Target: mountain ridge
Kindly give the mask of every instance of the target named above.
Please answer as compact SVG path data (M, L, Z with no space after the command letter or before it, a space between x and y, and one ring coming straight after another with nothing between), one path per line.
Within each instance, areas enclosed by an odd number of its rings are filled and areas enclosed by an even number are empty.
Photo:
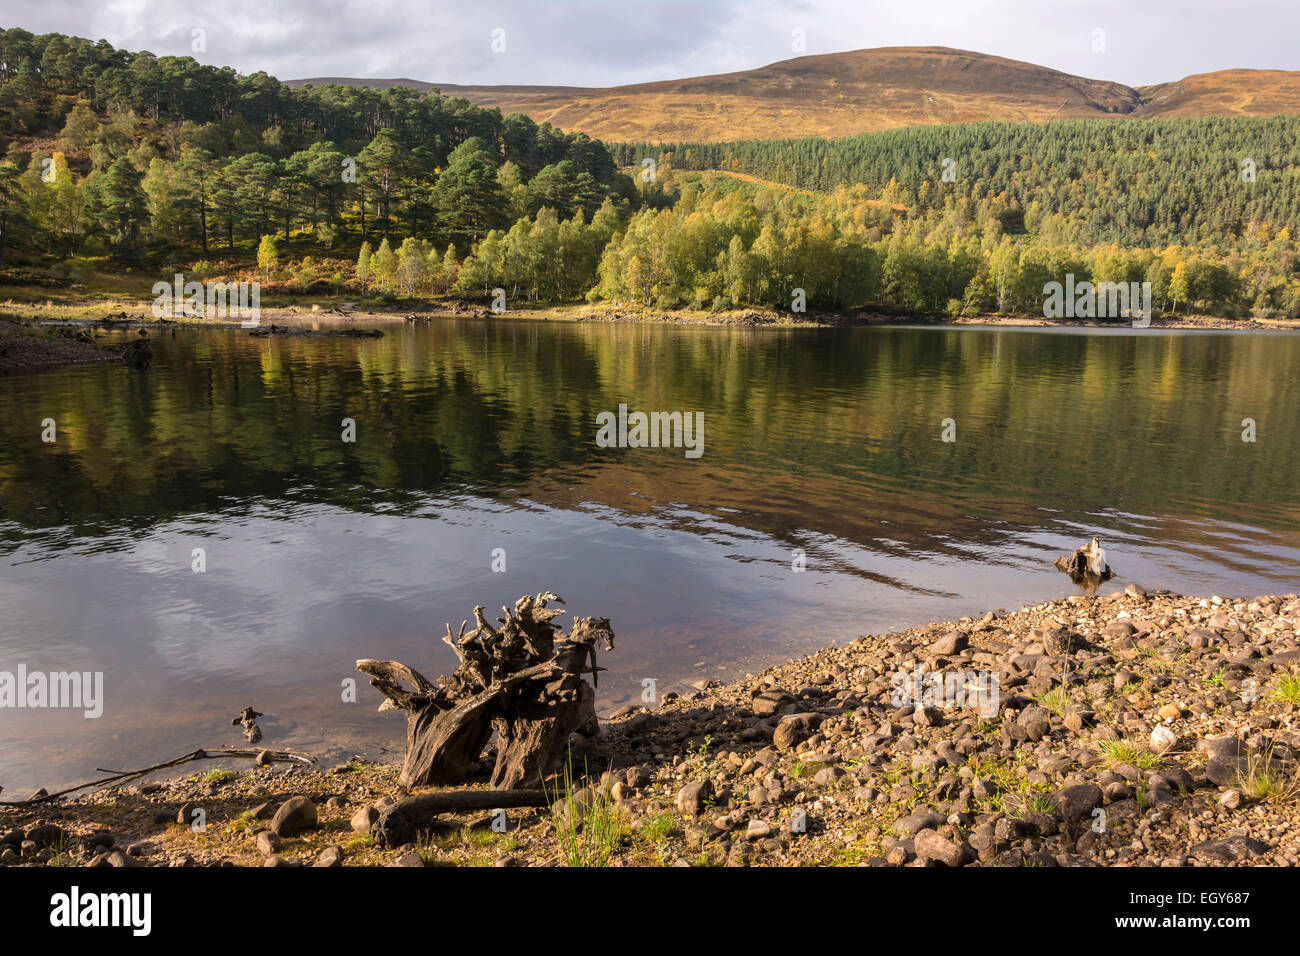
M323 77L284 81L289 86L340 84L381 88L403 86L424 92L432 89L507 113L518 112L567 130L577 130L607 141L691 142L848 135L929 123L1005 120L1025 122L1088 118L1143 118L1300 113L1300 71L1230 69L1190 75L1174 81L1139 87L1084 77L1022 61L945 46L878 48L796 57L748 70L610 87L442 84L411 79Z

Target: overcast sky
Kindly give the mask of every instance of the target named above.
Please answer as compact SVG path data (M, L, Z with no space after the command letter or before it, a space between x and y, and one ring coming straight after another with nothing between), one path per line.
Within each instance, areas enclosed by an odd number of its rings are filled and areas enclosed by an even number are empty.
M1230 67L1300 69L1300 0L740 0L207 0L5 0L0 26L107 39L117 47L163 55L192 55L205 64L233 66L244 74L263 70L284 80L317 76L404 77L445 83L604 86L748 69L793 56L793 30L803 30L807 54L896 45L944 45L1019 59L1077 74L1137 86ZM192 51L194 30L204 30L205 51ZM492 50L495 30L504 31L504 53Z

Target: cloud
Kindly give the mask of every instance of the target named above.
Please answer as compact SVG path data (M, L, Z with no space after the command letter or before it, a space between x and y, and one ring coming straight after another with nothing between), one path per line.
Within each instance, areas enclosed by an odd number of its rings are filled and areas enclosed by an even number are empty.
M792 32L803 30L808 54L891 45L944 45L1025 60L1068 72L1137 85L1177 79L1187 74L1231 67L1296 69L1300 59L1289 39L1300 22L1293 0L1143 0L936 0L907 4L853 0L583 0L487 0L481 3L417 2L413 0L284 0L271 6L263 0L108 0L98 3L63 0L9 0L7 22L37 32L59 32L107 40L118 47L164 55L193 55L204 63L234 67L243 73L264 71L284 79L318 76L407 77L445 83L604 86L748 69L793 56ZM206 51L191 51L194 29L205 30ZM492 51L493 30L504 30L505 52ZM1096 30L1104 31L1104 51L1096 50Z

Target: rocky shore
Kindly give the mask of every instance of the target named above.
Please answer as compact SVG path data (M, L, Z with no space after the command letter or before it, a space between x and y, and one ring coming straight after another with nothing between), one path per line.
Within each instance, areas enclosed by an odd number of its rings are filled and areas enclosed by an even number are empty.
M44 329L0 318L0 373L32 371L69 365L122 360L125 348L121 345L98 345L78 329Z
M261 767L95 792L75 800L0 810L0 866L271 865L556 865L1189 866L1296 865L1300 860L1300 601L1295 594L1239 599L1185 597L1128 589L859 639L724 686L710 684L610 718L594 738L575 737L572 754L579 780L556 783L552 807L443 816L413 843L387 848L375 842L375 819L398 798L395 767L356 761L329 770ZM489 752L468 783L481 788L492 764Z

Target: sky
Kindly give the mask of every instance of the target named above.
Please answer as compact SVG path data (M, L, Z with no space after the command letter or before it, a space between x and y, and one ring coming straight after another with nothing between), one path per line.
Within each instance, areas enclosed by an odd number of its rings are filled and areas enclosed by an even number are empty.
M804 0L336 0L5 0L0 26L105 39L120 48L164 55L189 55L206 64L233 67L246 74L262 70L283 80L316 77L401 77L460 85L500 84L606 86L750 69L792 56L896 45L941 45L1018 59L1085 76L1139 86L1224 68L1300 69L1300 0Z

